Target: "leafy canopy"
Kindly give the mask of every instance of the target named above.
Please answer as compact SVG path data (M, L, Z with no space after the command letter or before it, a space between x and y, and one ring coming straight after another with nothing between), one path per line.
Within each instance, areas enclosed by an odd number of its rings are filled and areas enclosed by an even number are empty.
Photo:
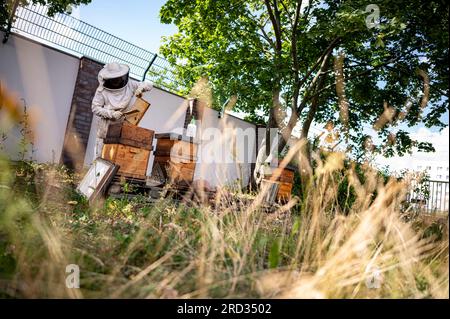
M358 0L337 1L333 0L300 1L292 0L168 0L160 12L161 22L174 23L178 28L178 33L166 38L160 52L176 66L177 76L189 89L202 77L207 77L213 92L213 107L219 108L230 96L239 96L235 109L247 113L251 119L266 121L271 127L275 123L288 138L296 125L300 125L300 132L303 137L307 136L311 123L333 123L335 129L343 131L351 144L362 146L367 142L367 136L361 133L365 127L375 125L383 144L377 149L387 155L393 155L395 150L401 154L415 147L427 151L432 150L430 143L417 143L411 139L404 127L423 123L428 127L445 127L441 117L448 109L448 6L445 1L402 0L398 1L382 0L377 2L379 18L366 1ZM339 58L342 62L343 77L339 78ZM373 28L373 22L380 22Z
M48 6L48 15L53 16L57 13L70 12L72 5L88 4L93 0L5 0L0 3L0 29L5 29L10 21L9 19L12 9L16 3L21 6L25 6L31 4L39 4Z

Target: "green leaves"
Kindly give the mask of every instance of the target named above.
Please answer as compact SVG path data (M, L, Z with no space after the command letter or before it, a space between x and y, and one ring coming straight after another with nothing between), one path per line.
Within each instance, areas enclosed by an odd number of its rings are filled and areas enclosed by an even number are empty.
M385 46L383 40L383 36L385 35L381 34L379 35L378 35L375 42L375 46L376 48L380 47L384 47Z
M299 232L301 224L301 220L300 217L298 217L294 220L296 221L293 223L291 232L292 236L294 236Z
M34 4L48 5L48 14L51 18L57 13L61 13L65 12L70 13L72 9L72 6L76 6L82 4L88 4L93 0L19 0L19 5L26 6L31 3ZM7 0L0 3L0 29L6 28L8 21L13 6L14 0Z
M49 16L53 16L57 13L68 12L70 12L73 5L76 6L82 4L88 4L93 0L26 0L22 2L33 2L31 3L36 4L38 3L42 5L47 5L48 7L48 14Z
M279 264L281 260L281 258L282 238L277 238L272 244L269 254L268 262L269 264L269 268L276 268Z
M438 1L378 1L379 15L377 27L368 28L366 18L372 12L366 12L367 1L357 0L338 1L330 0L320 0L302 8L298 24L294 28L292 20L298 1L286 0L276 8L272 5L271 10L277 13L281 34L281 50L276 49L276 33L268 9L263 1L216 0L204 1L168 0L160 12L162 22L176 24L180 32L168 38L159 51L174 64L182 59L186 63L176 65L176 73L185 87L193 87L200 78L207 77L212 89L212 107L220 107L230 96L240 95L235 108L261 123L265 121L274 105L274 88L280 89L280 100L283 110L301 108L299 121L303 122L311 107L312 100L309 96L317 94L318 102L313 115L314 122L320 125L330 121L336 123L336 129L342 129L342 123L336 121L338 108L335 86L335 77L331 68L336 52L344 52L345 93L349 103L349 123L353 144L358 145L363 127L372 126L383 111L384 102L406 115L389 125L415 125L422 122L427 126L443 126L442 116L448 109L448 27L448 5ZM338 36L341 41L334 47L329 65L323 72L324 88L319 90L312 83L318 72L317 61L321 59L325 51ZM427 63L427 72L429 79L429 95L426 111L420 108L421 100L419 94L424 91L424 81L414 72L423 62ZM390 146L393 151L406 152L412 145L407 138L399 138L395 145ZM386 138L389 134L389 130L380 130L380 136ZM421 117L421 111L428 115Z

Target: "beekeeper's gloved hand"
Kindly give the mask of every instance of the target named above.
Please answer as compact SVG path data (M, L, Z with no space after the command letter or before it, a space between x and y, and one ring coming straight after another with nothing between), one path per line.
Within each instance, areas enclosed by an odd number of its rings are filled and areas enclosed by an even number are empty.
M115 111L112 113L112 117L117 120L118 119L120 119L122 117L123 113L119 111Z
M153 85L151 83L145 82L140 82L136 90L135 91L135 96L140 97L141 97L142 93L147 91L151 91L153 89Z

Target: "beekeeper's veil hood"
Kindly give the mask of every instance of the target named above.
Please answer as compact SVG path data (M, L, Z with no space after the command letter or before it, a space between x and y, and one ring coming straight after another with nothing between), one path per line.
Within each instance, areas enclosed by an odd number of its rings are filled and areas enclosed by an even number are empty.
M127 85L129 78L129 67L124 64L120 64L116 62L112 62L105 65L102 70L99 71L98 77L100 88L99 86L100 91L104 89L111 90L119 90L123 88Z

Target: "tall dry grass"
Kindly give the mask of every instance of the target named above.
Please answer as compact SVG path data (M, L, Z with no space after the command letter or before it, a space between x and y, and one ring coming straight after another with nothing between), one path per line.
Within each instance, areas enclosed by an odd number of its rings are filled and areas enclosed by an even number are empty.
M0 156L0 296L6 298L216 298L220 297L293 298L448 298L448 232L445 228L438 236L429 235L425 227L420 227L420 221L405 218L403 203L409 181L392 179L387 182L369 166L365 166L363 182L353 166L345 167L343 153L330 153L325 158L316 152L313 156L317 164L312 182L301 198L295 197L285 205L273 207L269 214L263 204L264 193L247 193L237 190L220 189L212 206L190 202L180 203L169 197L150 204L143 198L108 199L99 207L89 207L86 201L74 192L74 177L62 167L25 162L13 163ZM67 264L79 264L81 279L80 289L66 288ZM343 206L339 196L339 187L345 178L348 182L348 191L355 194L354 203ZM283 165L292 159L302 162L298 150L302 145L290 149Z
M316 169L315 186L309 188L304 200L279 206L275 213L267 213L258 200L259 196L222 191L213 206L176 202L168 197L150 205L143 199L108 199L100 208L90 209L84 201L71 192L71 185L63 171L48 166L37 174L35 168L20 169L9 167L2 159L0 198L1 215L0 224L2 259L0 291L3 297L34 297L176 298L225 297L302 298L448 298L448 231L440 240L426 235L410 221L405 221L400 210L406 188L405 181L391 180L385 184L374 172L368 172L366 182L361 185L351 167L346 173L358 197L349 212L343 213L338 202L336 172L342 172L342 156L334 153ZM81 271L81 289L67 289L65 283L67 264L79 264ZM43 190L34 203L23 192L23 185L16 183L19 176ZM369 286L372 278L380 283L378 288Z

